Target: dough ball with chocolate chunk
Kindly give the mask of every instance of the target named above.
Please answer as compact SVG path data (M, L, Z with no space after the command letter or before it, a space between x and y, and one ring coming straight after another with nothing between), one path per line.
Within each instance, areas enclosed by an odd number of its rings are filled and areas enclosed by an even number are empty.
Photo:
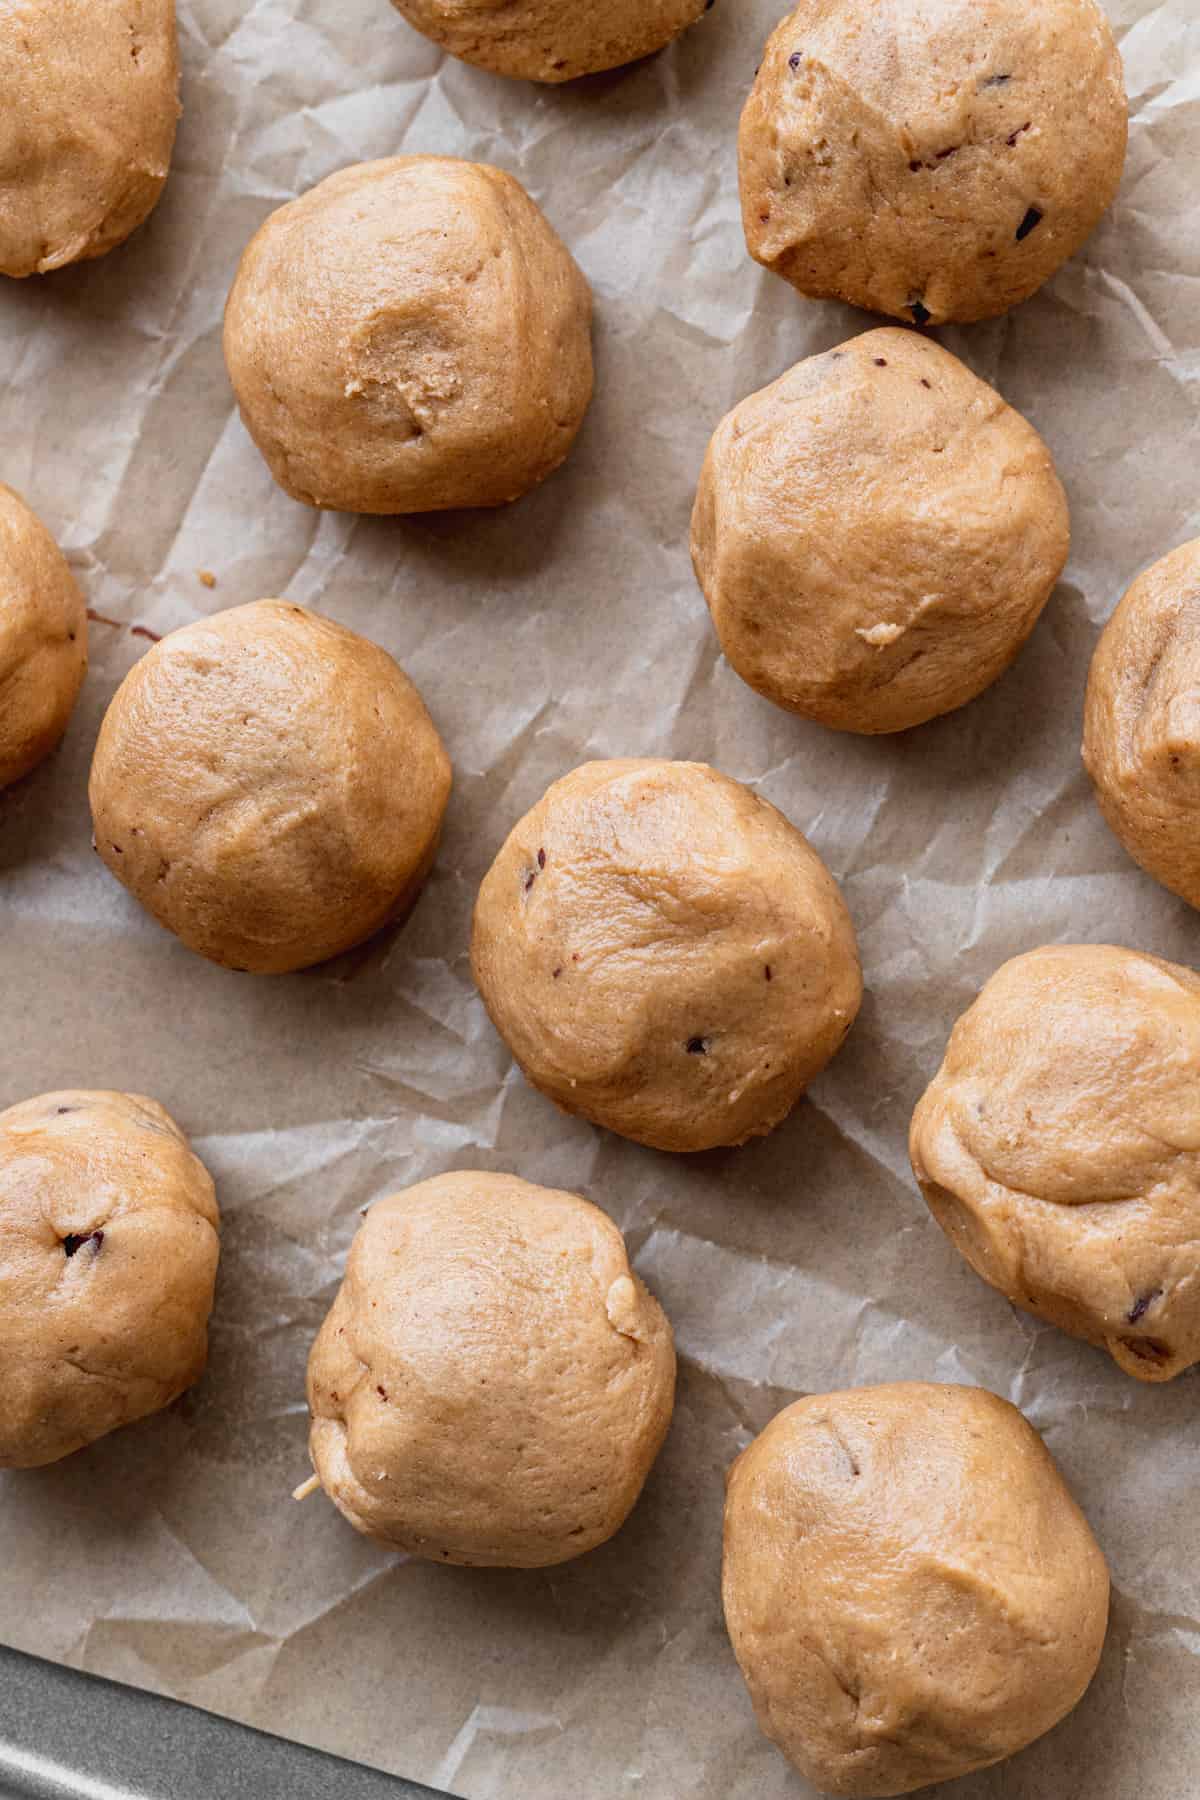
M853 928L838 888L817 854L781 813L746 787L702 764L652 760L591 761L558 781L515 827L482 884L475 912L471 957L476 980L494 1024L530 1082L564 1109L656 1149L694 1151L738 1144L775 1128L842 1044L857 1014L863 989Z
M67 563L49 532L16 492L0 483L0 789L29 774L61 740L69 721L87 670L87 616L83 599Z
M47 1094L0 1111L0 1468L34 1468L61 1459L115 1429L161 1409L199 1379L204 1369L219 1250L219 1218L212 1180L177 1125L155 1101L137 1095L72 1090Z
M1088 945L1045 947L1003 964L953 1031L942 1067L915 1111L909 1143L914 1171L936 1220L977 1273L1019 1307L1109 1352L1123 1370L1144 1381L1167 1381L1200 1360L1200 974L1130 949Z
M0 90L4 103L0 134L0 272L19 278L103 255L125 240L155 207L168 173L179 114L179 69L174 0L11 0L0 8Z
M771 36L740 124L739 165L744 232L751 255L811 298L833 298L921 325L993 317L1031 296L1083 245L1118 192L1127 146L1128 112L1120 55L1097 0L802 0Z
M993 1765L1028 1745L1058 1723L1080 1701L1098 1665L1107 1628L1109 1577L1103 1553L1040 1437L1013 1405L979 1388L901 1383L811 1396L781 1411L731 1468L726 1501L723 1591L727 1627L763 1731L822 1793L863 1798L901 1795Z
M371 1206L351 1248L343 1283L312 1350L308 1374L312 1464L325 1491L354 1528L389 1547L433 1560L473 1566L541 1567L566 1561L608 1540L629 1516L666 1434L673 1408L675 1360L671 1329L658 1304L632 1272L621 1233L601 1211L577 1196L495 1173L458 1172L427 1181Z
M565 246L519 183L496 167L423 154L347 167L267 218L243 257L225 313L224 352L243 420L279 484L294 498L315 506L372 515L502 505L547 478L569 453L592 394L591 290Z
M1099 641L1088 681L1083 756L1106 820L1131 856L1151 875L1194 907L1200 907L1200 543L1199 539L1173 552L1145 572L1121 601Z
M895 732L918 725L974 699L1009 666L1032 631L1066 563L1071 536L1067 503L1048 448L1033 427L946 350L914 333L891 328L866 333L831 351L805 360L730 412L714 433L703 467L692 522L692 558L726 657L745 682L776 704L833 728L865 733Z
M629 63L660 50L701 17L712 0L607 0L607 4L582 7L560 0L393 0L393 4L418 31L461 60L502 75L549 83L559 83Z
M89 785L96 847L105 864L154 917L192 950L226 967L267 975L314 965L353 947L411 908L432 865L451 784L450 762L418 691L386 651L344 627L291 603L267 599L204 618L169 635L137 664L120 687L102 724Z

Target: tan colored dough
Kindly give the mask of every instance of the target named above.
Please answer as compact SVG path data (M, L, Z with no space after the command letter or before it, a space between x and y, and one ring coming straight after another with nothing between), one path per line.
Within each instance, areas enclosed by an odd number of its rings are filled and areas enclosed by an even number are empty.
M581 7L564 0L392 0L411 25L457 58L502 75L556 84L629 63L662 49L703 14L713 0L606 0L605 4Z
M834 298L919 324L992 318L1032 295L1083 245L1118 192L1127 146L1128 112L1120 56L1104 12L1092 0L803 0L769 39L739 127L739 165L743 220L750 255L812 298Z
M718 426L705 458L692 520L691 557L729 663L748 684L776 704L839 730L881 734L910 728L967 703L1005 672L1031 633L1066 564L1070 542L1069 508L1048 448L1033 427L946 350L912 332L886 327L799 363L774 383L740 403Z
M568 251L520 184L497 168L446 157L411 156L346 167L268 218L245 252L226 308L225 358L244 421L279 484L294 498L316 506L377 515L497 505L516 499L555 470L571 448L592 394L591 291Z
M355 1528L387 1546L436 1561L478 1566L542 1567L578 1556L614 1535L633 1507L670 1425L675 1375L673 1335L660 1307L631 1270L621 1233L601 1211L577 1196L495 1173L459 1172L429 1180L372 1206L351 1247L345 1279L313 1348L308 1373L312 1463L326 1492Z
M1093 659L1087 691L1083 756L1105 819L1131 856L1153 877L1196 908L1200 903L1200 539L1179 548L1146 571L1121 601L1102 635Z
M862 983L853 928L836 884L816 853L780 812L739 783L700 763L620 760L587 763L557 782L512 831L480 888L470 951L476 980L493 1022L530 1082L563 1108L656 1149L688 1151L738 1144L776 1127L844 1041L860 1006Z
M1018 1306L1109 1352L1123 1370L1145 1381L1169 1380L1200 1359L1200 975L1151 956L1107 945L1040 948L1003 965L954 1029L942 1068L915 1110L910 1147L914 1170L935 1218L976 1272Z
M723 1587L726 1623L765 1735L825 1794L864 1797L899 1795L991 1765L1038 1739L1077 1704L1096 1670L1106 1633L1109 1581L1105 1558L1040 1437L1015 1408L983 1389L904 1383L810 1396L782 1411L734 1464L727 1485Z
M168 173L179 114L179 67L174 0L7 0L0 13L0 272L20 278L105 254L126 239L155 207Z
M70 1090L47 1094L0 1111L0 1467L32 1468L58 1460L117 1428L163 1408L201 1377L219 1252L219 1217L212 1180L178 1127L158 1103L138 1095Z
M90 795L97 850L109 869L158 921L196 952L230 968L270 975L323 962L364 940L411 907L432 864L451 784L450 762L419 693L385 650L341 626L291 603L265 599L202 619L169 635L135 666L120 687L103 722L91 771Z
M87 621L85 603L68 565L47 529L14 490L0 483L0 790L24 777L58 744L66 730L87 670Z

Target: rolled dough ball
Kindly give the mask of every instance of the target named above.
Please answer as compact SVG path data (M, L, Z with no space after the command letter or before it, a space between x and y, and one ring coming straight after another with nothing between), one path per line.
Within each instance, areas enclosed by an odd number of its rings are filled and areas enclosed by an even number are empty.
M950 353L913 333L891 328L868 332L832 351L805 360L730 412L713 435L703 467L692 522L692 558L727 659L747 683L774 703L837 729L873 734L904 730L958 707L979 694L1008 667L1030 634L1066 563L1070 541L1069 509L1048 448L1033 427Z
M245 252L226 308L224 337L226 361L244 422L278 482L292 497L315 506L378 515L498 505L521 496L556 469L570 451L592 394L591 291L568 251L520 184L498 168L445 157L411 156L347 167L269 217Z
M218 1260L218 1211L212 1179L173 1120L154 1100L125 1093L72 1091L43 1094L0 1113L0 1467L32 1468L58 1460L119 1427L163 1408L200 1378L207 1358L207 1330Z
M471 956L477 984L494 1024L530 1082L564 1109L654 1148L686 1152L738 1144L776 1127L844 1041L860 1006L862 986L854 931L838 888L817 854L781 813L741 784L700 763L617 759L588 763L558 781L515 827L483 881L475 912Z
M1119 52L1101 7L1091 0L802 0L769 39L740 127L739 164L743 219L750 255L812 298L834 298L919 324L974 320L998 315L1036 292L1086 241L1117 193L1127 147L1128 111Z
M1200 1357L1200 975L1134 950L1091 945L1045 947L1002 965L954 1029L942 1068L915 1110L909 1142L914 1170L934 1217L976 1272L1018 1306L1109 1352L1122 1369L1144 1381L1167 1381Z
M902 1382L808 1397L779 1413L731 1468L726 1503L723 1587L726 1624L763 1731L821 1792L844 1796L894 1796L992 1765L1039 1738L1077 1704L1096 1670L1105 1637L1110 1583L1104 1557L1040 1437L1015 1408L985 1390Z
M567 4L567 0L392 0L409 23L455 57L498 74L554 84L635 61L663 48L703 14L711 0L611 0L604 6L580 7Z
M1105 818L1130 855L1150 874L1194 907L1200 907L1200 615L1200 543L1199 539L1180 548L1150 568L1129 590L1107 625L1095 653L1088 682L1083 755Z
M179 69L174 0L10 0L0 10L0 272L19 278L103 255L122 242L152 212L167 178L179 114Z
M26 776L61 741L87 670L87 620L84 600L65 560L47 529L16 492L0 483L0 789Z
M575 1557L611 1538L632 1510L669 1427L676 1374L672 1332L659 1306L631 1270L621 1233L601 1211L573 1194L538 1187L508 1175L471 1172L432 1179L371 1206L351 1248L344 1281L313 1348L308 1373L312 1464L326 1492L354 1528L389 1547L433 1560L476 1566L543 1567Z
M119 688L102 725L89 785L97 850L110 870L159 922L200 955L243 972L282 973L317 964L358 944L413 905L434 858L451 783L450 762L417 690L386 651L338 624L282 600L263 600L202 619L169 635L136 665Z

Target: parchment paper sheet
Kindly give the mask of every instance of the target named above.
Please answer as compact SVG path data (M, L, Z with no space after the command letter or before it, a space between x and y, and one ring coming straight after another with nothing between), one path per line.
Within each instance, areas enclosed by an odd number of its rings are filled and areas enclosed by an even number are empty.
M1082 691L1097 629L1140 567L1200 531L1200 11L1195 0L1113 0L1134 112L1131 154L1120 202L1086 252L1039 297L1002 321L942 336L1048 436L1071 495L1076 545L1068 577L1014 671L967 710L900 739L854 740L790 718L750 693L719 658L686 551L693 488L709 432L730 404L869 320L805 302L746 258L738 220L734 148L737 113L782 0L725 0L659 59L558 91L505 81L442 58L381 0L182 0L186 112L171 183L152 223L108 260L0 290L1 477L22 490L63 541L96 610L92 672L63 752L0 803L0 1105L65 1084L151 1092L182 1121L216 1175L226 1223L210 1372L178 1408L48 1470L0 1479L0 1635L15 1645L179 1697L483 1800L589 1798L798 1800L809 1791L758 1734L719 1618L719 1536L725 1465L778 1408L805 1391L906 1376L980 1383L1014 1399L1045 1434L1111 1558L1115 1588L1109 1645L1094 1689L1065 1726L1011 1764L954 1787L955 1800L1180 1800L1200 1789L1200 1383L1140 1387L1091 1350L1012 1311L968 1271L927 1216L904 1156L908 1118L955 1018L1002 959L1047 940L1112 940L1200 963L1200 919L1133 868L1099 819L1078 760ZM576 1564L537 1574L457 1571L389 1558L358 1539L323 1499L288 1500L306 1470L303 1366L364 1203L438 1171L491 1166L582 1191L613 1213L675 1325L682 1362L676 1424L640 1507L614 1542ZM561 1117L515 1075L475 996L465 951L476 884L509 827L549 781L586 757L616 753L700 757L757 786L809 835L843 883L860 935L869 995L849 1045L782 1130L740 1151L672 1160ZM597 292L598 395L573 457L536 495L495 513L385 522L314 514L277 492L236 419L220 356L220 309L241 248L267 212L343 164L402 150L451 152L500 163L526 183L579 259ZM91 855L85 774L102 710L153 630L267 594L295 597L380 640L422 687L457 767L448 833L431 885L405 932L315 974L262 981L209 968L142 916Z

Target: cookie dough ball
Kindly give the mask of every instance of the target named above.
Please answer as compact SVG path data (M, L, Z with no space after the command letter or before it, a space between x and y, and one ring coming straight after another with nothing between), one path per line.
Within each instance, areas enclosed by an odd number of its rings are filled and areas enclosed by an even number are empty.
M750 254L811 298L832 298L923 325L994 317L1032 295L1081 247L1117 194L1127 146L1128 112L1120 57L1105 15L1093 0L803 0L769 39L740 127L739 165L743 221Z
M635 61L663 48L703 14L713 0L609 0L603 5L581 8L559 0L412 0L393 0L393 4L417 30L459 59L499 74L554 84Z
M338 624L284 601L264 600L214 615L170 634L135 666L116 693L100 732L89 784L96 848L107 866L154 917L195 952L242 972L283 973L319 963L362 942L413 905L434 858L451 783L450 762L417 690L387 652Z
M4 101L0 131L0 272L19 278L103 255L122 242L152 212L167 178L179 114L179 69L174 0L21 0L0 7L0 94Z
M1003 965L954 1029L942 1068L915 1110L909 1143L914 1170L933 1215L972 1268L1016 1305L1109 1352L1122 1369L1144 1381L1170 1380L1200 1357L1200 975L1150 956L1109 946L1059 946L1040 949Z
M763 1731L823 1794L866 1797L900 1795L995 1764L1047 1732L1081 1699L1097 1667L1106 1631L1110 1579L1104 1557L1040 1437L1015 1408L983 1389L904 1382L806 1398L781 1412L733 1465L727 1490L723 1584L726 1624Z
M45 526L14 491L0 483L0 790L26 776L60 742L68 724L87 669L87 621L85 604L66 561Z
M890 328L864 334L836 349L804 361L729 412L713 436L703 467L692 523L692 558L726 657L745 682L774 703L834 728L865 733L896 732L922 723L974 699L1008 667L1030 634L1065 565L1071 540L1067 502L1049 451L1035 429L950 353L911 332Z
M173 1120L153 1099L113 1092L62 1091L27 1101L0 1113L0 1468L28 1468L57 1461L107 1433L167 1406L203 1374L219 1249L218 1212L212 1179Z
M1137 863L1174 893L1200 908L1200 668L1200 543L1199 539L1180 548L1147 571L1126 594L1103 633L1094 657L1088 683L1083 754L1105 820Z
M438 156L410 156L348 167L267 218L243 257L225 312L224 352L243 420L279 484L294 498L319 507L381 515L497 505L516 499L558 468L572 446L592 394L591 293L584 277L538 207L512 177L491 166Z
M566 1561L608 1540L629 1516L664 1439L672 1415L675 1367L672 1332L658 1304L632 1272L621 1233L600 1210L576 1196L494 1173L453 1173L420 1184L371 1207L350 1251L344 1282L314 1346L308 1368L312 1463L322 1486L354 1528L389 1547L433 1560L473 1566L541 1567Z
M685 1152L735 1145L774 1129L844 1041L860 1006L862 985L853 927L836 884L816 853L780 812L739 783L702 764L651 760L589 762L555 783L513 830L482 884L475 912L471 955L476 981L493 1022L530 1082L564 1109L653 1148Z

